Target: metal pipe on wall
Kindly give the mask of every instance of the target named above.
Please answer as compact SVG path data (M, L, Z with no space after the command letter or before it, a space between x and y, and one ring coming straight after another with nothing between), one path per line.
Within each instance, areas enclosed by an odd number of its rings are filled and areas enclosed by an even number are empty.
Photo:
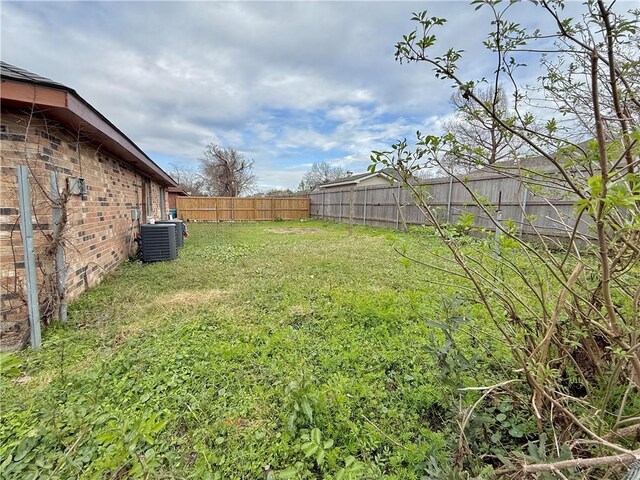
M41 333L40 316L36 272L35 250L33 234L32 213L29 182L29 171L27 166L18 166L17 171L18 193L21 235L22 239L25 269L25 281L29 314L30 332L30 340L32 348L36 349L41 346Z

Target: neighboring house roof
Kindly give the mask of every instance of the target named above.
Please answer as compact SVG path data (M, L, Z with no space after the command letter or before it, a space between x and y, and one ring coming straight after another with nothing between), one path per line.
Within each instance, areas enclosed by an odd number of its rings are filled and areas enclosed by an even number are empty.
M361 182L370 178L379 177L384 177L389 180L395 180L395 175L386 169L381 171L373 173L366 173L348 176L339 178L332 181L319 185L318 184L318 188L327 188L339 186L357 185Z
M0 61L0 78L2 83L1 94L2 106L16 107L26 109L34 109L37 113L46 110L47 115L82 133L137 169L143 172L163 185L177 187L177 183L117 127L78 94L74 89L52 80Z
M168 187L167 191L172 194L176 194L180 196L188 196L187 192L186 192L180 187L176 187L170 186L172 187Z
M558 168L547 157L540 155L528 156L530 157L515 158L498 162L492 165L487 165L474 171L469 173L470 177L490 176L498 174L503 175L538 174L553 174L558 172ZM565 165L567 161L576 156L579 160L589 148L589 141L583 141L575 145L575 151L562 155L556 152L553 156L561 165ZM571 165L566 167L568 171L585 169L584 165Z

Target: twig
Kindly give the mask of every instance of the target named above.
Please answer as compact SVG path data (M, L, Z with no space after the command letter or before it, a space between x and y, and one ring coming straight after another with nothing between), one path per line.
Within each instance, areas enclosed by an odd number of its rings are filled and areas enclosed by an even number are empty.
M536 473L550 471L555 471L563 469L578 468L586 468L605 465L619 464L628 465L640 459L640 449L630 452L611 456L568 460L544 464L523 465L523 471L527 473Z
M516 379L512 379L507 381L506 381L490 386L469 387L461 388L457 389L460 391L468 391L487 390L491 391L499 387L505 386L505 385L516 382L520 382L521 380Z
M408 448L392 438L383 431L365 415L363 414L362 413L362 417L381 434L390 441L397 446L405 450L409 450Z
M629 438L636 436L640 436L640 423L626 427L624 427L613 431L603 437L607 440L619 440Z

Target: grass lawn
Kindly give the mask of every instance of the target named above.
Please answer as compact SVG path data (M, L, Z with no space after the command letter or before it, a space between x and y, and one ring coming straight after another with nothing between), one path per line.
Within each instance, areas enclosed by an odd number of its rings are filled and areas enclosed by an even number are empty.
M42 350L18 353L20 375L3 375L0 435L0 460L4 478L363 478L438 478L438 464L451 454L451 442L455 442L455 385L445 384L434 354L436 329L430 323L466 315L481 326L480 311L456 285L455 277L402 260L394 249L406 249L413 254L446 252L439 240L426 234L357 227L350 238L344 225L310 221L239 224L194 224L177 261L147 265L131 262L70 305L70 322L46 330ZM498 346L483 354L475 372L500 368Z

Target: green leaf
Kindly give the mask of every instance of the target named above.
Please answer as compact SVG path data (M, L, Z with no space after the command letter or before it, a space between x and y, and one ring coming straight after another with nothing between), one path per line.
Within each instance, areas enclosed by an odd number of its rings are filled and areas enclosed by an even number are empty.
M308 457L312 455L319 449L319 445L312 443L314 442L307 442L301 446L301 448L306 457Z
M27 455L33 448L37 442L37 439L33 437L28 437L20 443L15 452L14 457L14 462L18 462L24 459Z
M311 441L317 445L321 445L321 437L322 435L320 429L316 428L314 428L311 432Z
M449 330L450 328L450 326L446 324L441 323L429 320L426 320L424 321L427 326L433 327L445 330Z
M21 374L20 368L21 364L21 360L15 355L10 353L4 353L0 355L0 375L4 377L10 378L14 378L20 376Z
M295 426L295 422L297 418L297 414L295 412L289 416L287 423L288 430L291 432L295 432L296 428Z
M305 399L301 402L300 406L304 415L308 418L309 422L313 422L313 411L311 406L308 400L306 399Z
M289 467L285 469L280 471L276 474L276 478L279 479L290 479L294 478L298 476L298 472L296 468L294 467Z
M119 436L115 433L110 431L109 432L105 432L98 435L95 438L97 442L103 444L107 443L111 443Z

